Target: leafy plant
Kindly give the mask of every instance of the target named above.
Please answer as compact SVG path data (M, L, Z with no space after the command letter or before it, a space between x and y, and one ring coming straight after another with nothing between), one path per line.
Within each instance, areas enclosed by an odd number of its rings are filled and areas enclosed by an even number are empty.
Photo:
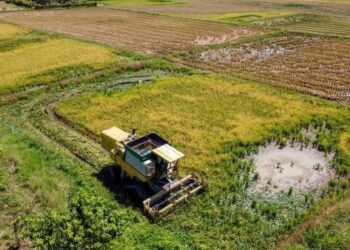
M69 203L68 212L49 209L42 215L38 217L30 217L25 220L25 234L31 238L35 246L41 249L105 249L109 248L109 243L121 233L121 225L124 221L125 215L119 215L116 203L105 199L100 196L93 195L93 193L83 189L79 189L70 196Z

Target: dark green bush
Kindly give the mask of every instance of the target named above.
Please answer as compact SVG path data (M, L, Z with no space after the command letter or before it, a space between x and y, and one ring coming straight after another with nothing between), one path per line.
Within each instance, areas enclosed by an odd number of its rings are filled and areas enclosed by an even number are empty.
M32 241L35 246L40 249L110 249L109 245L110 241L119 235L122 222L125 216L118 214L117 210L116 203L107 200L99 196L96 196L89 192L83 189L79 189L70 196L68 211L63 211L47 210L44 214L39 217L30 217L25 220L24 232Z

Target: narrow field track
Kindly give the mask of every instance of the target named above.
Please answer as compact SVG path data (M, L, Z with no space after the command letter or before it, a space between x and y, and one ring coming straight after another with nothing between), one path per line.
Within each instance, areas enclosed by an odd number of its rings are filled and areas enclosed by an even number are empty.
M102 43L125 49L132 49L146 53L165 54L201 45L205 45L226 42L253 35L263 34L265 31L259 28L224 25L208 22L146 14L127 11L122 11L99 8L88 8L86 9L78 9L20 12L0 14L0 19L23 25L32 28L65 34L80 38Z
M291 36L285 36L241 45L237 45L191 54L184 58L184 62L192 66L196 66L204 69L227 74L276 86L322 97L332 99L350 102L350 49L350 40L315 37Z

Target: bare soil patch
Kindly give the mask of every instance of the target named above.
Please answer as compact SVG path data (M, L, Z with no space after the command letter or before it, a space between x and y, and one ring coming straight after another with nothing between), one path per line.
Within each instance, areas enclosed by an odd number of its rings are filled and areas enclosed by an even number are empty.
M77 37L107 44L126 49L132 49L149 53L156 53L165 54L197 46L232 41L240 38L264 33L264 29L249 27L244 27L193 20L140 13L99 8L90 8L84 9L77 9L55 10L8 13L0 15L0 19L17 23L29 27L43 30L71 35Z
M334 155L332 154L326 156L324 153L310 146L302 149L300 149L300 145L288 146L281 148L277 145L271 144L260 149L258 154L253 157L255 170L259 174L259 178L250 191L257 192L265 191L273 194L282 191L288 191L290 187L299 194L304 194L311 191L319 191L326 186L331 179L335 178L336 174L334 169L329 165Z

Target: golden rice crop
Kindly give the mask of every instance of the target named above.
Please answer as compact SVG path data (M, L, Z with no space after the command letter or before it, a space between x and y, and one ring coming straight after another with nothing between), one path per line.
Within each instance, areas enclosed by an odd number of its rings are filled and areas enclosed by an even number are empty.
M251 143L258 142L270 134L272 129L296 126L302 122L310 121L314 117L331 117L339 119L350 114L346 109L337 109L318 99L309 98L294 94L283 93L270 87L214 76L192 76L188 77L179 77L163 78L150 85L139 86L125 91L117 92L109 96L98 93L91 93L76 97L58 104L56 108L56 112L71 122L82 126L96 134L103 130L112 126L117 126L127 131L134 127L139 128L141 134L155 130L171 140L175 146L184 152L187 156L183 162L183 168L187 172L193 170L206 172L207 176L213 176L211 171L220 171L209 167L227 159L227 155L218 151L226 143ZM216 185L221 182L215 181Z
M27 32L26 30L18 27L14 25L2 23L0 23L0 40L8 39L16 35L23 34Z
M2 52L0 54L0 89L3 89L15 87L25 84L26 78L34 76L47 71L58 69L63 67L81 65L90 65L98 68L115 60L111 50L100 46L86 43L69 39L50 39L41 43L31 44L19 47L13 50Z

